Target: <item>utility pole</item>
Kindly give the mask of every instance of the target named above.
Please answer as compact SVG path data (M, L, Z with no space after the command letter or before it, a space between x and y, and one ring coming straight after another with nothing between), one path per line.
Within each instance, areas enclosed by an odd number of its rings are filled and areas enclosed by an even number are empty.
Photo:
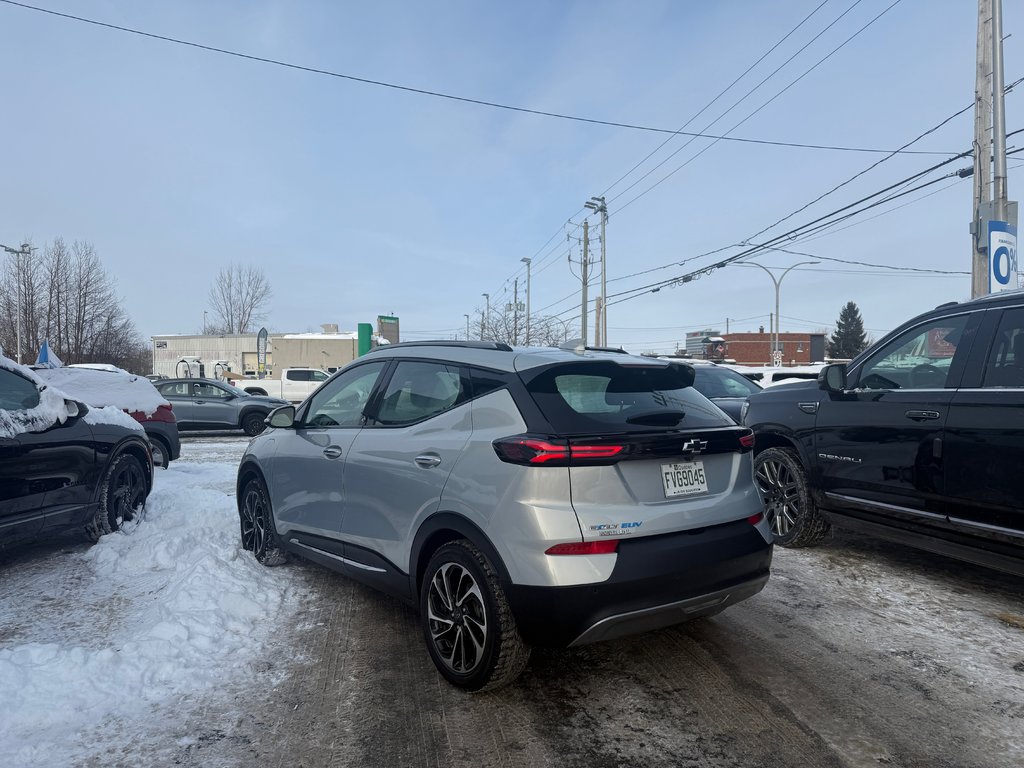
M514 282L514 290L512 307L513 313L513 346L518 346L518 324L519 314L518 291L518 278L516 278Z
M526 346L529 346L531 342L530 334L531 328L531 267L532 259L528 257L523 257L520 261L526 264L527 271L526 296Z
M481 341L485 340L487 333L487 326L489 315L489 293L484 293L481 295L485 298L486 304L486 309L481 321Z
M977 60L976 67L973 218L971 227L973 242L971 270L972 279L971 298L1018 287L1016 246L1017 204L1008 200L1007 182L1002 33L1002 0L979 0L978 12ZM990 167L993 185L989 185Z
M588 261L589 253L588 236L589 222L585 219L583 223L583 246L581 268L581 279L582 285L581 294L581 330L582 346L587 347L588 329Z
M603 304L602 297L598 296L595 300L595 346L606 346L602 340L601 331L603 312L604 309Z
M15 270L17 283L16 326L16 362L21 365L22 359L22 294L23 268L22 257L30 254L36 249L31 247L28 243L22 243L17 249L4 245L0 245L3 250L12 255L16 256L16 266Z
M606 226L608 217L605 197L592 197L584 206L589 209L600 214L601 232L601 279L600 310L595 325L595 346L607 346L607 311L606 274Z

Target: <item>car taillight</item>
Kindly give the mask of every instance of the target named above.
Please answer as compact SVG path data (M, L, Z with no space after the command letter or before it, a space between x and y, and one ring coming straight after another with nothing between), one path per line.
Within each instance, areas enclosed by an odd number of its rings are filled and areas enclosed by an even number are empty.
M607 539L598 541L565 543L552 546L545 551L545 555L586 555L609 554L616 552L619 541L616 539Z
M149 420L153 421L173 423L177 421L170 405L160 405L154 413L149 418Z
M742 448L748 449L752 449L755 444L755 435L751 432L740 436L739 441Z
M499 458L503 461L510 463L534 466L564 466L587 465L613 463L625 450L625 445L606 443L580 443L523 435L519 435L495 440L493 446Z

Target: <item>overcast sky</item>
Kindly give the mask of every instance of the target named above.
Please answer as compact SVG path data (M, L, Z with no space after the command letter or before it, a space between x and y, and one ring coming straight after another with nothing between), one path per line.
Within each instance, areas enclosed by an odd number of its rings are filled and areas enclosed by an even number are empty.
M676 137L628 177L620 179L667 138L664 134L562 120L446 100L217 54L0 4L0 90L4 101L0 129L0 243L85 239L95 246L143 335L200 331L209 287L219 269L233 262L259 265L274 285L267 326L278 331L310 331L329 321L348 331L380 314L397 314L405 339L465 335L465 315L510 299L515 276L525 294L524 256L534 258L531 307L578 325L578 256L578 225L586 199L603 193L608 200L607 254L609 295L683 274L737 252L740 243L885 156L721 141L640 198L643 192L712 142L699 138L630 189L630 185L688 140ZM39 6L170 37L354 76L526 108L678 130L820 4L821 0L423 2L36 0ZM894 150L973 102L977 5L969 0L903 0L731 134L740 138ZM970 269L971 181L943 181L836 227L816 239L787 246L803 253L870 263L964 272ZM671 351L690 329L756 330L774 309L774 287L759 268L730 266L694 281L609 306L609 341L633 351ZM969 276L916 274L827 262L791 272L782 284L782 331L809 331L833 325L845 301L856 301L874 338L934 304L970 297ZM891 5L892 0L829 0L781 45L686 129L723 135ZM969 111L911 147L946 154L897 156L764 235L779 235L971 147L974 115ZM1024 4L1004 1L1006 82L1024 75ZM836 24L719 121L714 121L834 20ZM1020 129L1023 87L1007 97L1007 130ZM809 258L777 252L756 257L765 266L783 268ZM1009 197L1024 197L1016 162L1010 160ZM954 162L924 180L970 165L970 159ZM678 263L728 245L718 255Z

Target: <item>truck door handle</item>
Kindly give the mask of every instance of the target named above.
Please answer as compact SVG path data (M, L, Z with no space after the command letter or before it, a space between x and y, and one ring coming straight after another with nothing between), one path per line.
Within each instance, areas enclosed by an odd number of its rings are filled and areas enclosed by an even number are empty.
M940 412L928 410L909 410L905 412L906 418L916 421L936 420L940 418Z
M415 462L417 465L423 468L432 468L438 466L442 461L441 457L435 454L424 454L416 457Z
M330 459L336 459L342 457L342 450L339 446L331 445L323 450L323 455Z

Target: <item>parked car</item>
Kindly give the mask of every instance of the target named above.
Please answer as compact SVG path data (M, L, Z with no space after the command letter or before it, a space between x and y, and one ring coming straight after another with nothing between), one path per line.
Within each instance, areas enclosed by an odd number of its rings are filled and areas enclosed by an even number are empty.
M812 364L808 365L771 367L767 366L756 370L761 374L756 380L763 389L784 384L790 384L800 381L816 381L819 373L825 364Z
M119 369L95 368L84 366L69 366L57 368L37 368L36 373L41 379L77 400L93 407L111 406L122 409L141 424L150 442L154 465L165 468L180 456L180 442L176 418L171 406L145 377L135 376Z
M82 528L91 540L139 520L153 481L153 468L149 445L140 426L119 410L112 408L90 408L48 385L28 369L0 355L0 547L20 539L45 537L61 530Z
M760 591L768 579L773 546L752 476L752 437L694 389L692 367L632 355L585 351L521 350L486 342L418 342L380 347L344 368L300 407L285 406L270 415L271 430L251 442L239 466L237 493L242 543L263 565L277 565L294 553L349 575L419 607L427 650L441 674L454 685L473 690L498 687L514 679L526 665L531 645L574 646L646 631L713 614Z
M257 435L265 429L264 420L273 409L289 403L283 399L251 395L224 381L194 378L160 380L155 382L156 390L173 405L179 430L208 429L212 430L241 429L249 436Z
M744 419L757 435L756 477L766 498L766 511L779 544L789 546L810 545L822 539L835 524L1024 576L1024 488L1019 471L1024 464L1024 293L1014 292L943 305L902 325L849 363L824 367L818 380L774 388L752 396Z
M761 391L762 387L745 376L728 366L711 363L693 364L695 375L693 387L724 411L738 423L740 422L742 409L750 395Z
M317 368L284 368L278 373L279 377L260 379L241 379L237 380L237 386L250 394L274 397L297 403L302 401L311 394L324 382L331 377L329 373Z

